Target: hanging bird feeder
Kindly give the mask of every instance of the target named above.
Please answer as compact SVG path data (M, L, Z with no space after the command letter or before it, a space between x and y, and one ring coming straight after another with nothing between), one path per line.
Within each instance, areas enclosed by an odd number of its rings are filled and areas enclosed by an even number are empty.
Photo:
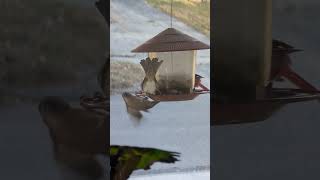
M202 91L195 91L195 80L196 56L197 50L208 49L210 48L210 46L190 36L185 34L178 30L173 28L168 28L136 48L131 52L140 53L148 53L148 59L140 61L145 71L146 77L142 84L142 91L148 94L148 96L155 100L164 101L190 100L202 93L208 92L208 88Z

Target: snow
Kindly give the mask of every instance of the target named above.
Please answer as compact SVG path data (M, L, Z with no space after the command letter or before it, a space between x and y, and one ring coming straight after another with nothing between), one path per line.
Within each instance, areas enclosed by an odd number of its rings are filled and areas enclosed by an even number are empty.
M152 175L133 177L129 179L131 180L168 180L205 180L209 180L210 178L210 172L208 171L200 171L202 172L197 172L179 173L174 173L162 174Z

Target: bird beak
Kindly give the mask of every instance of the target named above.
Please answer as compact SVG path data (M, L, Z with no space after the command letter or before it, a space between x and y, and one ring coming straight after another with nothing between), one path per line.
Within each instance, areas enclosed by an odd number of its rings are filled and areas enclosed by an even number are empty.
M293 49L289 50L289 53L300 52L304 50L301 49Z

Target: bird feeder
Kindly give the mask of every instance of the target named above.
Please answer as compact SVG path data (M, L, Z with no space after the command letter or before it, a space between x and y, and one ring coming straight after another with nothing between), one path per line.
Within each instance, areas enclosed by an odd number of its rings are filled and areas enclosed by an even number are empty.
M131 52L140 53L148 53L148 58L152 60L157 60L162 61L157 71L155 76L160 94L189 94L193 92L195 80L196 54L197 50L205 49L209 49L210 47L204 43L190 36L183 33L176 29L172 28L168 28L157 35L136 48Z

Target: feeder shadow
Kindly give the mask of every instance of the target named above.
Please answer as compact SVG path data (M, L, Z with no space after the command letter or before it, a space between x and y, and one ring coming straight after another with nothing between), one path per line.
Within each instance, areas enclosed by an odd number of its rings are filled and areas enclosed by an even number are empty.
M219 104L214 104L212 108L213 118L211 118L211 126L220 125L236 124L251 123L264 121L271 117L271 116L277 112L287 104L280 103L260 102L262 103L257 102L255 103L241 103Z

